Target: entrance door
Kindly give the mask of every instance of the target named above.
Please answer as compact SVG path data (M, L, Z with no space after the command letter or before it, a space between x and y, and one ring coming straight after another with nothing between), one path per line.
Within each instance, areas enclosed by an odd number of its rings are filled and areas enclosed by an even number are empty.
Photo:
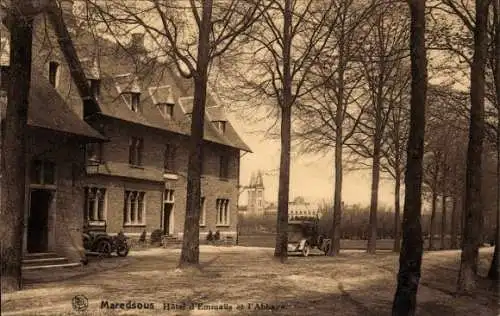
M27 250L29 253L46 252L48 249L48 218L50 203L52 199L52 192L49 190L37 189L31 191L30 200L30 208L28 221L27 242Z
M163 234L165 235L169 235L170 233L170 218L173 207L173 203L164 203L163 220Z

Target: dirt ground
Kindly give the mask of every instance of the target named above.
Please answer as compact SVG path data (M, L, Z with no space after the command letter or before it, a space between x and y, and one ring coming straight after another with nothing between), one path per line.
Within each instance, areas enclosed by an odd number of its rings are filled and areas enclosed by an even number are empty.
M126 259L112 258L91 262L89 266L77 269L46 273L36 272L25 273L26 283L24 291L2 295L1 315L188 315L192 316L231 315L389 315L395 288L395 281L399 256L388 252L382 252L376 255L369 255L361 251L345 251L336 257L326 257L319 254L306 257L290 257L286 265L275 262L272 257L273 249L266 248L201 246L201 269L176 270L180 250L174 249L149 249L141 251L133 251ZM418 295L418 315L499 315L498 297L494 296L493 283L483 280L476 294L468 297L454 297L459 260L459 251L441 251L424 254L423 272ZM492 247L481 250L481 273L485 274L492 254Z

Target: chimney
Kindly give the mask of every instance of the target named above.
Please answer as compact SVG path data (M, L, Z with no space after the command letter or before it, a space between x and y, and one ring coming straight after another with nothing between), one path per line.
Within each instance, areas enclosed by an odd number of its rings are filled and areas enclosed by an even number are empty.
M60 4L63 15L64 20L68 28L71 28L76 26L76 19L73 13L74 1L75 0L60 0Z

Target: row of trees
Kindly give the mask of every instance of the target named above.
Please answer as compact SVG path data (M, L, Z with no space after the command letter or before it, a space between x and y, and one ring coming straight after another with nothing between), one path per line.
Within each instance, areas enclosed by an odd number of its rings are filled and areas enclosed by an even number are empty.
M158 57L167 57L181 76L192 81L194 87L184 240L179 265L196 265L199 261L200 178L204 117L208 83L213 73L222 74L221 84L240 99L255 106L259 104L279 118L281 146L277 225L275 256L284 262L287 257L287 226L289 193L290 155L293 136L305 151L334 150L335 184L331 256L339 252L342 211L341 206L343 166L355 162L356 167L370 167L372 175L368 252L375 253L377 233L378 188L381 172L385 171L395 179L395 228L399 227L400 197L401 183L405 183L400 269L393 309L394 315L414 314L422 254L421 200L424 188L430 192L432 202L441 197L444 217L448 198L463 204L464 225L459 290L468 291L474 287L477 270L477 260L482 231L484 137L489 134L498 152L499 49L498 0L476 0L474 6L462 1L439 1L426 8L426 0L395 1L285 0L175 1L161 2L152 0L135 2L85 0L84 9L93 20L87 26L109 32L118 41L138 27L145 32ZM32 17L48 9L28 0L3 4L9 13L8 23L11 33L11 67L16 70L8 95L7 114L11 122L3 141L7 153L2 172L24 153L23 135L25 131L31 42L20 38L29 38ZM460 69L467 71L470 63L470 106L461 107L444 92L449 108L456 117L442 126L447 116L437 101L435 110L425 105L432 103L433 89L428 89L427 46L434 46L459 60L467 59ZM17 168L6 181L5 203L10 211L2 218L16 224L17 230L2 233L2 279L20 281L20 254L24 183L21 168ZM425 42L426 18L433 14L444 14L456 17L457 24L445 29L453 34L440 34ZM81 69L75 52L61 23L53 23L65 44L62 48L72 69ZM85 82L77 71L75 75L83 98L92 99ZM465 152L457 140L468 134L469 143L463 160L458 157ZM451 128L459 117L468 122L469 128ZM52 16L58 16L56 0L49 1ZM491 116L486 117L485 98L492 107ZM465 176L456 176L465 168ZM498 245L494 255L498 259Z
M431 213L423 213L421 221L422 223L422 233L427 241L426 248L430 250L443 249L458 249L460 244L460 234L462 222L456 222L456 227L450 224L451 220L450 216L444 216L444 223L441 211L437 211L432 219ZM352 239L367 240L369 231L369 220L370 208L357 205L344 206L341 224L341 239ZM275 215L247 215L239 217L238 222L238 232L242 235L254 235L276 233ZM379 207L378 211L377 230L377 239L394 239L396 233L394 223L394 210L386 207ZM333 217L333 206L328 207L324 207L322 214L318 221L320 233L328 235L331 233ZM494 238L494 230L493 223L487 227L485 226L483 237L484 243L491 243ZM452 203L448 203L449 208Z

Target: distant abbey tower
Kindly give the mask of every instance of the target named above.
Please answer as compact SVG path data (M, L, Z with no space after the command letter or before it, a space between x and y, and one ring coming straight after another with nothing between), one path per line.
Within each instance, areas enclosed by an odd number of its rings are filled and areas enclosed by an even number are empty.
M263 214L265 209L264 190L265 189L263 183L262 174L260 170L256 173L253 173L251 177L250 182L247 188L248 196L248 201L247 212L250 214Z

